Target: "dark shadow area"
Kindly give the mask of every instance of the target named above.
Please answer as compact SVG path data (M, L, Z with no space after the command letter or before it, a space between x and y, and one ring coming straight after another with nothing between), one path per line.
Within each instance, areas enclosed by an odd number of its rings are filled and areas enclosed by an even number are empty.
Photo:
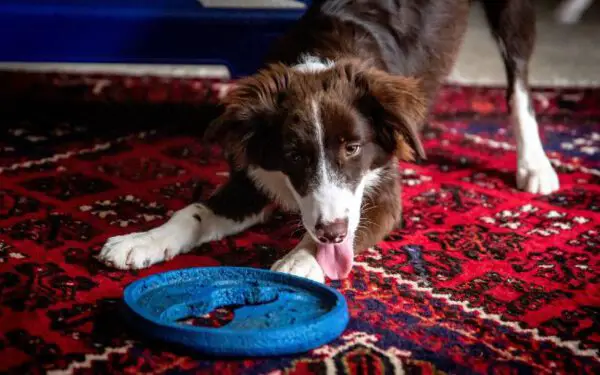
M173 133L181 133L201 136L207 124L221 114L222 108L216 104L165 103L142 103L128 102L122 103L112 102L86 102L27 100L11 100L2 102L0 109L0 114L3 124L26 123L31 130L49 130L49 126L67 122L86 126L90 130L99 132L103 134L159 128L164 128Z

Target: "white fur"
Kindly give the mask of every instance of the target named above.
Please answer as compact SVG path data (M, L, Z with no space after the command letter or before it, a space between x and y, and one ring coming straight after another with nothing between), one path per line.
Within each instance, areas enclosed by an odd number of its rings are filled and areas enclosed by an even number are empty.
M336 177L333 172L329 167L325 152L325 137L321 121L317 103L313 100L312 105L313 123L315 131L315 139L318 151L317 158L317 166L316 177L318 184L316 188L305 196L301 196L296 192L289 179L287 181L289 187L298 203L301 213L303 223L308 232L316 240L314 233L315 227L319 220L324 223L329 223L339 219L345 219L350 217L351 206L355 206L354 201L354 195L350 189L341 185L336 181ZM360 201L357 209L360 209Z
M565 24L574 24L578 22L582 16L585 11L590 7L594 0L563 0L555 12L555 16L558 21Z
M514 87L514 91L511 101L512 112L511 116L517 140L517 154L518 158L517 175L517 186L525 191L536 194L549 194L559 189L559 182L558 177L544 151L539 134L538 124L534 116L529 109L531 100L527 91L521 81L517 80Z
M363 178L359 187L363 193L361 194L365 195L370 194L381 182L383 177L381 176L382 170L381 168L375 168L377 169L370 170Z
M317 104L313 101L312 105L313 115L313 122L315 129L315 138L318 150L317 159L317 173L316 177L318 184L316 188L305 196L300 196L293 186L290 180L286 177L286 183L300 210L303 224L305 228L315 241L319 241L314 234L315 226L320 219L324 224L340 219L348 219L348 236L353 237L354 233L358 227L360 221L361 207L365 188L370 188L379 182L380 170L369 171L361 180L355 192L340 182L327 159L325 152L325 137Z
M293 186L288 176L279 171L268 171L256 166L249 166L248 173L257 186L266 193L283 208L292 211L300 211L304 225L308 233L294 249L272 266L273 270L292 274L321 282L325 280L324 274L315 257L316 245L314 229L318 219L326 222L347 218L349 222L348 237L352 241L359 224L363 195L378 184L382 177L379 169L369 171L362 179L354 192L339 181L327 160L325 152L325 138L316 101L313 105L315 136L319 151L317 176L318 184L316 189L305 196L300 196ZM175 213L168 222L147 232L141 232L110 238L100 252L99 259L105 263L121 269L139 269L167 260L181 253L186 252L203 243L220 239L239 232L264 220L266 215L264 212L238 222L216 215L206 206L199 204L193 204ZM322 71L331 68L335 63L306 55L294 68L300 71L309 73ZM202 220L198 221L194 215L199 215Z
M298 205L293 193L288 187L289 179L283 172L277 171L268 171L256 166L250 166L248 169L248 173L250 177L258 187L283 208L289 211L298 211Z
M306 73L314 73L326 70L331 68L334 66L334 62L329 60L324 61L317 57L308 55L304 55L300 60L298 64L293 67L295 70Z
M315 243L309 235L305 235L298 245L289 253L281 259L275 262L271 268L271 270L290 274L310 279L321 283L325 283L325 277L323 272L315 257L315 252L316 250Z
M354 192L340 184L334 173L330 167L325 154L325 137L320 118L317 104L313 102L313 121L315 129L315 139L318 149L317 188L305 196L301 196L295 189L288 176L278 171L268 171L256 166L250 166L249 175L259 187L286 208L295 211L300 211L303 223L307 233L295 249L274 264L271 269L277 271L304 277L320 282L324 282L324 274L315 257L316 245L317 240L313 230L319 218L324 222L347 218L349 223L348 238L351 244L360 221L361 208L363 196L380 183L382 177L380 169L370 170L362 179Z
M242 221L235 221L216 215L208 208L201 204L192 204L177 212L165 224L146 232L133 233L126 235L113 237L107 240L98 257L103 262L120 269L138 269L147 267L153 264L168 260L181 253L186 252L203 243L221 239L225 237L239 232L255 224L264 221L266 214L265 212L249 217ZM201 221L196 220L195 215L200 217Z

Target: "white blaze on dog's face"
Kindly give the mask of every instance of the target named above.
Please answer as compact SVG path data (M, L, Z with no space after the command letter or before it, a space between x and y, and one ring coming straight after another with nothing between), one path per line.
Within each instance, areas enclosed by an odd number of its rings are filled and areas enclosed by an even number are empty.
M341 243L347 238L353 238L359 223L364 190L377 184L379 168L364 163L364 149L369 131L359 117L351 118L355 113L347 113L346 125L347 135L351 134L349 139L326 132L320 106L315 99L310 104L310 112L309 121L313 128L308 139L311 145L305 148L312 148L312 165L303 165L303 180L292 178L299 172L293 171L286 175L286 182L296 201L301 214L303 225L314 240L320 243ZM374 148L367 144L367 153L372 154ZM292 154L291 158L303 157L299 155Z
M208 133L220 140L236 167L247 170L258 185L286 206L297 208L300 212L304 227L324 253L327 248L330 254L317 259L329 276L351 264L355 234L360 224L364 194L370 189L376 189L382 168L395 158L407 160L412 158L413 149L424 155L413 125L423 120L425 110L417 81L409 78L392 76L381 71L351 62L344 62L305 70L276 65L242 81L225 101L226 111ZM341 261L346 266L336 268Z

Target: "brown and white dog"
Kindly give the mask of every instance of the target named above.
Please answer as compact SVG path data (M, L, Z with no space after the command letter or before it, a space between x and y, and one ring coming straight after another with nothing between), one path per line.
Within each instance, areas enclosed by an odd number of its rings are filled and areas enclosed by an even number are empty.
M237 233L267 219L272 203L300 213L306 233L295 249L274 264L272 269L320 281L345 278L351 270L354 255L380 242L401 220L401 206L398 161L425 156L418 134L436 97L436 93L450 71L466 28L470 0L315 0L307 13L274 49L264 70L240 81L224 100L224 113L207 129L206 138L222 145L230 162L230 178L206 203L194 203L175 213L167 223L149 231L110 238L98 257L104 262L120 269L138 269L167 260L202 244ZM547 194L559 189L558 179L542 147L528 89L527 70L535 39L535 18L531 0L491 0L482 2L505 63L508 83L507 97L517 141L518 161L516 179L518 187L531 193Z

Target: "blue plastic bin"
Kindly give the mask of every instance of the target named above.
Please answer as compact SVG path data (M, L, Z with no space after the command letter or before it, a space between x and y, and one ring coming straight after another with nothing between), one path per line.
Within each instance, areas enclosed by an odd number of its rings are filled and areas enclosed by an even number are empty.
M224 8L204 7L199 0L0 0L0 62L11 62L113 63L223 65L227 67L233 78L251 74L259 67L273 40L283 33L304 13L305 9Z

